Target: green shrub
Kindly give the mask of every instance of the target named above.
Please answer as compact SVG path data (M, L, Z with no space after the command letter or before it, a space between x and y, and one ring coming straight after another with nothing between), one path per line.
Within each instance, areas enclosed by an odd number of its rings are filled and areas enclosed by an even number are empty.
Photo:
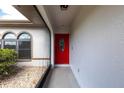
M12 49L0 49L0 62L7 62L16 61L17 55L16 51Z
M8 74L9 72L9 67L14 64L16 63L17 55L16 51L11 49L0 49L0 74Z
M15 64L17 62L0 62L0 75L5 75L10 73L8 72L11 72L9 68L10 66Z

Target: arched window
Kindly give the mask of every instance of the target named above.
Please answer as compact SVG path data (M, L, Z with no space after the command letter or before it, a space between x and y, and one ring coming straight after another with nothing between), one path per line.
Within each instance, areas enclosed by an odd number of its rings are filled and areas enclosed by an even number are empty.
M18 39L20 39L25 40L23 39L30 40L31 38L31 36L27 33L23 33L19 35Z
M9 32L7 33L3 36L3 48L15 49L16 51L16 37L14 33Z
M31 59L31 38L30 34L23 32L25 33L21 33L18 37L18 55L19 59Z
M3 37L3 39L16 39L16 38L15 34L14 34L10 32L6 33Z

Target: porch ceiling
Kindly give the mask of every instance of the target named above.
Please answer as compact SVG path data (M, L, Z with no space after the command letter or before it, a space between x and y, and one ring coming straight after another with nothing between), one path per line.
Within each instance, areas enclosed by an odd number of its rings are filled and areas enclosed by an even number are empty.
M79 6L75 5L69 5L67 10L61 10L59 5L45 5L44 7L49 17L54 28L59 28L57 29L62 28L66 28L71 27L69 26L73 23L72 22L74 19L81 6L77 5Z

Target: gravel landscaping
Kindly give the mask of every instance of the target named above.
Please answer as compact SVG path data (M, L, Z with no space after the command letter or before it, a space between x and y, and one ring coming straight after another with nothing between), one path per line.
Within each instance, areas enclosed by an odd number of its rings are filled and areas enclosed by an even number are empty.
M32 88L36 87L36 86L44 73L45 72L47 68L46 67L36 66L32 67L34 66L30 67L24 66L23 67L13 66L12 69L12 73L9 75L0 75L0 88Z

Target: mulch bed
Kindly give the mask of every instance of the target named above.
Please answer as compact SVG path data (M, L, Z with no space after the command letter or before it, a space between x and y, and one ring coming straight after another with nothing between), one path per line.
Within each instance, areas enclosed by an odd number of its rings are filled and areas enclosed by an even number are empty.
M31 67L23 66L24 67L12 66L11 69L11 71L12 69L11 74L7 75L0 75L0 88L34 88L37 84L41 78L43 74L46 70L48 68L44 67L40 67L42 66L36 67L38 66L34 67L36 66Z

